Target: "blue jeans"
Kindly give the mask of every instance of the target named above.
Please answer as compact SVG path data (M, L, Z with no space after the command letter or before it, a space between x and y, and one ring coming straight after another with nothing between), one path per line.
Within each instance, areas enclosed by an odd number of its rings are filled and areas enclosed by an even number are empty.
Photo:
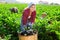
M27 21L26 26L26 27L30 27L28 28L32 29L32 23L31 22ZM20 29L21 31L25 31L25 28L22 22L22 19L21 21L21 25ZM30 23L31 25L28 24Z

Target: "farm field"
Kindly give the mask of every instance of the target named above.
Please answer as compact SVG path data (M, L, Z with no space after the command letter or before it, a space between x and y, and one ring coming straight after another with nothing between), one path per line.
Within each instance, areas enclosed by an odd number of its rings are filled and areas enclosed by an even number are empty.
M60 40L60 5L45 5L37 4L36 7L36 19L34 24L33 27L35 29L38 31L38 39L41 40ZM22 13L25 7L27 7L27 4L0 4L0 39L11 40L18 40L18 31L20 31L20 25L21 21ZM17 7L18 9L18 13L11 13L11 11L9 9L13 7ZM46 12L47 16L43 19L41 19L41 16L43 12Z

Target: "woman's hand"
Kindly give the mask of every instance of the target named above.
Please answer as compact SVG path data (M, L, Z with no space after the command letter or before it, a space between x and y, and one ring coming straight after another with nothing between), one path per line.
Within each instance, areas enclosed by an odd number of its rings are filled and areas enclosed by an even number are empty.
M26 27L26 25L23 26Z
M33 23L32 24L33 26Z
M33 23L29 22L28 25L33 25Z

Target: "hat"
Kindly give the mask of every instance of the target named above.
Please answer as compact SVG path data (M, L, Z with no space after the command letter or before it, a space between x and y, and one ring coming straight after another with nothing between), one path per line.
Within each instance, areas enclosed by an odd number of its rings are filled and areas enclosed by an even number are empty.
M34 4L35 5L32 1L30 4L29 2L28 8L29 8Z

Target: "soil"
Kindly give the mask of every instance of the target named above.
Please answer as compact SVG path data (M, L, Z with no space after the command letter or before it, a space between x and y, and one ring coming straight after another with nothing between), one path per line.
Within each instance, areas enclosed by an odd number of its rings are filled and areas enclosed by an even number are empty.
M28 31L21 32L20 35L24 36L28 36L33 35L37 33L38 32L34 30L32 31L26 30Z

